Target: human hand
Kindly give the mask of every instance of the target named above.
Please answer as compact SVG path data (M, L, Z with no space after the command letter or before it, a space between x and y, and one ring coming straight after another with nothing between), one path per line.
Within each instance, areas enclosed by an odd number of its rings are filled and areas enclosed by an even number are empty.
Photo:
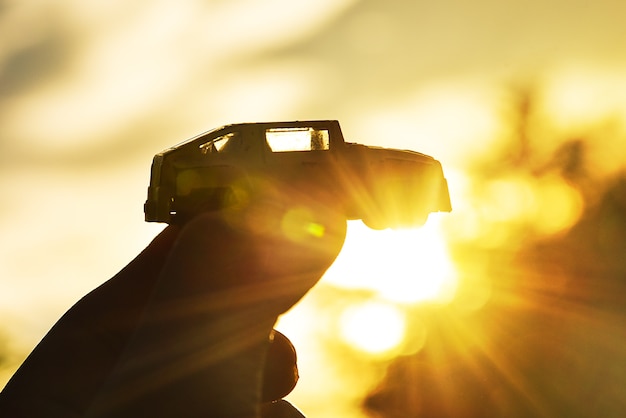
M339 253L345 236L345 218L324 215L316 234L287 234L263 208L253 208L242 214L212 213L199 216L182 227L169 226L134 260L114 277L84 297L61 318L27 359L0 395L0 415L12 417L201 417L258 417L261 401L262 374L269 335L278 316L290 308L317 282Z

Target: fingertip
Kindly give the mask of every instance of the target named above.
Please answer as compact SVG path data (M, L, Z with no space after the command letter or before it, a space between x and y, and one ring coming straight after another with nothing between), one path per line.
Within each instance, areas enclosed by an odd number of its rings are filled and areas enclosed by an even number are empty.
M299 410L286 400L282 399L275 401L262 404L260 414L262 418L306 418Z

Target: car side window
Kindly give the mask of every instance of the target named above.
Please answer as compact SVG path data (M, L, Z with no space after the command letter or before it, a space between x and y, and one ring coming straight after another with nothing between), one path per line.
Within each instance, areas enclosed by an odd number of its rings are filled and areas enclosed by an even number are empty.
M329 131L324 129L317 129L306 127L304 128L275 128L267 129L265 133L266 141L269 147L272 152L310 151L322 151L330 149Z

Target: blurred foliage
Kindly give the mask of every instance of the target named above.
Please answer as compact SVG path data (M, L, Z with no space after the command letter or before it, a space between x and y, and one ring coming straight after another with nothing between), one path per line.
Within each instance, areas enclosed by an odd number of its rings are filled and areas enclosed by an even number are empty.
M534 110L536 99L532 91L524 91L517 96L511 119L514 132L495 152L473 165L471 176L473 196L484 197L487 189L504 179L520 179L530 187L513 190L531 190L524 200L514 193L512 197L517 208L543 196L532 193L544 182L556 178L579 196L580 202L574 223L566 228L537 228L535 222L542 212L521 210L514 216L483 220L480 231L474 236L455 240L452 247L461 275L456 301L445 309L427 311L415 309L412 319L429 325L426 343L416 354L399 357L391 363L381 384L364 400L364 407L372 417L619 417L626 408L626 260L623 255L626 244L626 172L617 172L607 177L600 174L604 171L588 162L594 138L607 132L601 127L585 136L552 139ZM468 309L462 301L476 292L488 294L480 304ZM546 153L539 147L542 141L559 144ZM559 198L549 205L559 204Z
M7 381L19 364L23 359L21 355L11 346L8 334L1 330L0 331L0 381L3 382Z

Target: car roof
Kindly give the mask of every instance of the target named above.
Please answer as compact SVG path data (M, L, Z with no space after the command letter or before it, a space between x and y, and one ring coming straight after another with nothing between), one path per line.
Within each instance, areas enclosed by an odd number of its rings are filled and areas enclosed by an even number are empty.
M262 129L301 128L311 127L314 128L335 128L341 136L341 132L338 120L297 120L295 121L256 122L244 123L237 123L224 125L202 133L164 150L159 154L164 155L182 151L183 149L196 148L195 145L200 145L211 140L213 138L217 138L232 131L242 131Z

